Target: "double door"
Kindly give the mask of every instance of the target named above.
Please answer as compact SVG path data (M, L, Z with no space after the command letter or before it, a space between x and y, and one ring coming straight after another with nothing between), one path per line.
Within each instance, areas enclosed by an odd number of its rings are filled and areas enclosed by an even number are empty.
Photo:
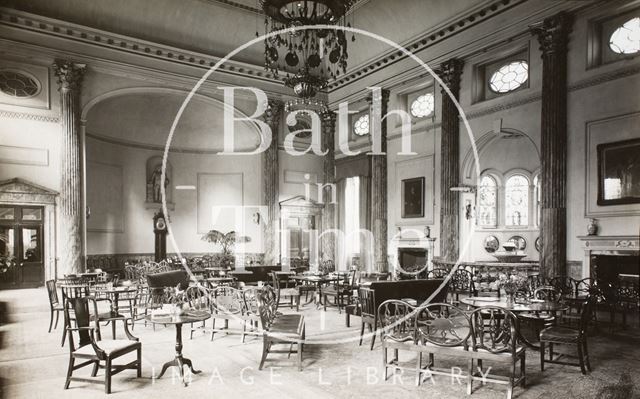
M20 206L0 206L0 288L24 288L41 286L44 282L44 274L43 225L44 209L40 207Z

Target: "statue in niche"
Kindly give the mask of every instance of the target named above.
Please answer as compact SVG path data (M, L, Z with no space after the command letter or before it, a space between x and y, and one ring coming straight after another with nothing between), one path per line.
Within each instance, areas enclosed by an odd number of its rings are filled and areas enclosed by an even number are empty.
M148 183L148 187L150 186L152 190L152 201L158 203L162 202L161 186L162 182L161 183L162 175L162 169L160 165L159 167L155 169L151 175L150 181ZM168 176L165 176L164 184L165 192L169 184L169 180Z

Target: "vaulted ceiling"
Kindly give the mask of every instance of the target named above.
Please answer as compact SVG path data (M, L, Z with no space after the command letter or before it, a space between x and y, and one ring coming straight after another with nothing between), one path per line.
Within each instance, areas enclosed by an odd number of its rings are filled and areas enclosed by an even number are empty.
M258 0L54 0L5 0L0 3L19 10L118 34L220 57L255 37L256 31L264 33L263 16ZM377 34L401 44L455 17L495 1L489 0L358 0L349 17L355 27ZM351 69L377 58L388 50L388 46L371 38L358 36L356 42L350 43L349 65ZM259 44L251 47L233 59L260 66L263 62L263 46Z

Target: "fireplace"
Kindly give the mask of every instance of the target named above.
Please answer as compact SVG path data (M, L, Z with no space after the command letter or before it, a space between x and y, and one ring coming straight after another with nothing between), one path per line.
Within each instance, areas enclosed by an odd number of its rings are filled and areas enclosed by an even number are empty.
M409 272L413 272L422 269L426 266L427 262L427 257L428 253L427 249L423 248L398 248L398 263L402 270Z
M590 277L612 282L618 278L633 278L637 279L640 274L640 240L638 236L580 236L579 239L583 241L584 257L582 268L582 278Z

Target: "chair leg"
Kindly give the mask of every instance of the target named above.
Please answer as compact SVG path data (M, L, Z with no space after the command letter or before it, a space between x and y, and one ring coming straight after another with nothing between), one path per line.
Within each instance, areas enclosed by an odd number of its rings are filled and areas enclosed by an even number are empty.
M268 353L269 347L269 343L267 338L265 336L263 339L263 348L262 355L259 367L259 370L262 370L263 367Z
M297 357L298 363L298 367L299 371L302 371L302 343L300 340L297 344L298 358Z
M513 360L511 364L511 368L510 372L508 389L507 394L507 398L510 399L512 398L513 391L515 378L516 368L516 360Z
M110 395L111 391L111 362L111 358L107 357L105 367L105 393Z
M525 388L526 386L526 351L525 351L522 356L520 363L520 371L522 380L521 381L522 387Z
M64 327L63 332L61 343L61 346L64 346L66 338L67 333L67 329L65 328Z
M361 324L360 338L359 342L359 346L363 345L362 344L363 337L365 325L365 324L364 320Z
M581 343L579 342L577 345L578 356L579 358L579 362L582 374L586 375L586 368L585 368L583 352Z
M48 332L49 334L51 331L51 330L53 323L54 311L55 310L51 309L50 314L50 322Z
M376 329L377 325L374 325L374 329L372 333L372 338L370 350L373 350L375 342L376 336Z
M387 376L387 349L388 348L384 347L384 342L383 345L382 351L383 357L383 361L384 377L384 381L386 381L388 377Z
M345 323L347 328L351 327L350 326L350 315L349 313L345 313Z
M585 360L586 362L586 366L589 372L591 372L591 368L588 350L586 338L584 338L583 342L582 342Z
M422 359L422 352L418 352L417 356L416 371L416 386L420 386L421 380Z
M141 355L142 350L141 347L137 349L137 377L140 378L142 377L142 353Z
M64 389L68 389L70 384L70 380L72 376L75 360L73 357L70 357L68 368L67 376L66 381L64 387Z
M99 367L99 361L95 361L93 367L92 373L91 376L96 378Z
M468 370L467 389L467 395L471 395L472 391L473 379L473 363L474 363L473 359L469 359L468 364Z
M216 319L214 318L212 318L212 328L210 340L212 341L214 337L215 331L215 325Z
M542 340L540 343L540 363L541 371L544 371L544 363L545 359L544 358L545 348L545 344Z
M60 310L57 310L56 312L56 316L55 320L54 329L57 329L58 320L59 318Z

